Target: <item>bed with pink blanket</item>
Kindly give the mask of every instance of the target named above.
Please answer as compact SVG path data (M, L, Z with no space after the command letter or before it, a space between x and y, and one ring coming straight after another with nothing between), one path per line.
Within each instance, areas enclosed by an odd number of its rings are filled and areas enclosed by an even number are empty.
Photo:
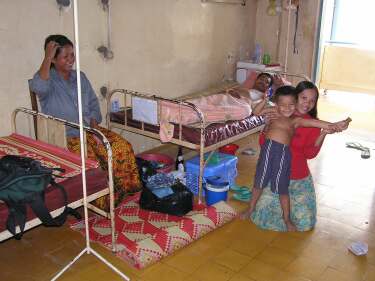
M227 92L240 90L232 84L212 94L193 97L186 97L179 99L168 99L153 95L122 89L112 91L107 97L108 111L110 114L107 118L107 125L109 129L116 128L153 138L165 142L171 143L198 151L201 159L200 168L202 175L204 164L203 158L204 153L213 151L222 146L236 141L261 130L264 123L262 118L251 115L251 108L249 99L245 98L235 98ZM123 105L130 105L124 110L111 113L111 106L114 97L120 94L124 97Z

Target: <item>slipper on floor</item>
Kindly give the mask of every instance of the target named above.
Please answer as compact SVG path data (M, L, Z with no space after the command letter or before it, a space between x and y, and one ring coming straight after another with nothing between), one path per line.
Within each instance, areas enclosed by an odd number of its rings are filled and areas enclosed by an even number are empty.
M347 142L346 145L346 147L355 149L360 150L361 150L361 151L365 149L366 148L359 143L357 142Z
M361 153L361 158L366 159L370 158L370 150L367 148L365 148Z
M251 193L250 193L247 195L242 195L238 193L234 193L236 194L233 194L232 198L236 200L245 202L249 202L251 198Z
M256 155L256 150L252 148L249 148L242 151L243 156L244 155L247 155L252 156Z
M366 159L370 158L370 152L369 148L364 146L361 144L357 142L347 142L346 145L346 147L356 149L361 151L361 158Z
M249 190L250 189L246 186L240 186L235 184L231 186L230 185L230 190L237 192L241 192L245 190Z
M242 195L247 195L251 193L252 192L248 189L242 189L244 190L236 191L234 192Z

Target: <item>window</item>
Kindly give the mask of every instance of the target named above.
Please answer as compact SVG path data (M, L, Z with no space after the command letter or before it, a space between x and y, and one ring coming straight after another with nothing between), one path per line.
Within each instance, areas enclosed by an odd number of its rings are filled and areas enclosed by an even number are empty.
M375 1L371 0L334 0L334 7L331 33L330 40L331 42L338 43L358 45L360 47L375 49L375 36L373 36L375 23Z

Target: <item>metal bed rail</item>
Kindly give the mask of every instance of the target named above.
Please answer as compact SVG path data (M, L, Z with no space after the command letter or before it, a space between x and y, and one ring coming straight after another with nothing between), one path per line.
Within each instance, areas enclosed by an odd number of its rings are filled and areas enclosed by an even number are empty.
M104 192L102 191L98 192L97 196L88 195L88 202L93 200L105 195L109 194L110 198L110 208L109 212L98 208L92 204L88 203L88 208L101 215L110 219L111 221L112 250L112 251L116 252L115 222L114 219L114 183L113 179L112 158L112 149L110 144L108 140L103 133L96 129L87 126L83 126L85 133L91 133L100 139L105 148L107 152L108 170L108 187L106 187L108 190ZM18 113L23 113L27 115L36 116L49 120L52 120L70 127L74 128L79 129L79 124L55 117L25 108L21 107L15 109L12 114L12 118L11 123L13 132L17 134L16 120ZM82 200L77 201L72 203L72 207L76 207L81 206ZM39 223L34 222L29 225L29 229ZM52 215L57 215L59 214L58 210L54 210L57 211Z
M151 132L145 130L144 126L144 122L141 122L141 130L128 125L127 114L126 110L130 108L127 106L131 104L130 99L133 97L140 97L152 100L157 101L158 115L158 120L160 120L160 108L161 106L159 102L164 101L176 104L180 106L180 116L179 120L181 120L181 107L188 107L194 110L200 120L198 128L200 132L200 141L198 145L191 142L182 139L182 126L181 122L179 123L178 138L172 138L170 143L182 146L199 152L200 163L199 180L199 192L198 199L201 203L202 195L202 177L204 168L213 152L220 147L229 143L236 141L261 130L264 126L259 126L252 129L214 144L205 147L205 130L210 123L205 121L204 114L198 107L191 103L186 101L184 97L177 99L169 99L150 94L140 93L136 91L121 89L115 89L107 95L107 129L116 128L142 135L160 140L159 134ZM115 122L111 122L110 116L111 110L111 99L116 93L120 93L124 95L123 105L125 105L124 112L124 124L120 124ZM210 152L211 152L205 161L204 159L204 154ZM234 87L228 87L229 89Z

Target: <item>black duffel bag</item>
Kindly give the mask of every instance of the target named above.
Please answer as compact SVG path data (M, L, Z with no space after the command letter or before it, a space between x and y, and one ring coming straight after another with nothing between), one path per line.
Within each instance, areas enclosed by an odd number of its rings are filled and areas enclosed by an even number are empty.
M27 157L15 155L5 155L0 160L0 199L6 203L9 209L6 226L10 233L12 233L16 239L21 239L23 234L27 218L27 205L29 205L36 215L45 226L57 227L63 225L68 215L72 215L79 219L80 217L79 213L67 206L67 195L63 186L55 182L54 177L61 177L54 174L54 170L62 172L65 170L58 168L50 168L42 165L40 161ZM45 204L45 193L47 189L53 187L59 189L64 203L64 209L61 214L53 218L50 213ZM17 234L16 227L19 226L20 230Z
M173 193L162 198L159 198L145 185L141 193L140 202L140 207L144 209L177 216L182 216L192 210L193 206L193 194L187 187L177 180L175 184L171 186Z

